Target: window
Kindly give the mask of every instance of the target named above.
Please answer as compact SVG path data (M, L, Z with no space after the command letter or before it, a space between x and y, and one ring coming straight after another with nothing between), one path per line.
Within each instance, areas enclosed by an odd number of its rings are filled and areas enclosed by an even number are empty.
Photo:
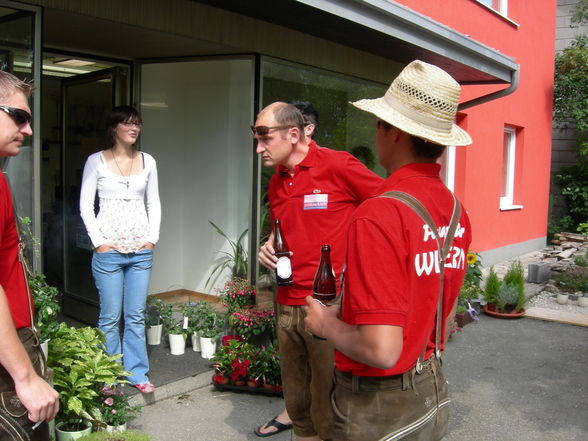
M505 16L507 16L508 10L508 0L477 0L478 2L483 4L493 9L499 13Z
M503 141L502 170L502 188L500 200L500 210L506 210L519 209L523 206L514 204L514 199L516 175L516 161L517 153L516 149L517 133L515 128L505 127Z

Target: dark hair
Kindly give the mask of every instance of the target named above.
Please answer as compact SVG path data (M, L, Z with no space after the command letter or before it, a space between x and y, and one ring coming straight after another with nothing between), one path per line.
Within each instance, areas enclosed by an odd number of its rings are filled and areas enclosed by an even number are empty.
M107 136L112 147L116 142L115 135L114 135L116 127L119 123L128 122L136 123L141 124L142 120L141 116L135 108L130 106L122 105L113 108L107 118L106 123Z
M436 159L440 157L444 151L446 147L442 145L411 135L411 137L414 153L419 157Z
M276 122L279 126L293 126L298 128L300 132L300 136L303 142L305 138L304 131L304 119L302 113L293 105L286 103L280 103L280 105L273 110L273 115Z
M318 125L319 117L318 113L311 103L307 101L302 101L296 100L289 103L297 108L301 113L303 117L305 125L310 124L314 124L314 130L310 136L313 140L318 129Z

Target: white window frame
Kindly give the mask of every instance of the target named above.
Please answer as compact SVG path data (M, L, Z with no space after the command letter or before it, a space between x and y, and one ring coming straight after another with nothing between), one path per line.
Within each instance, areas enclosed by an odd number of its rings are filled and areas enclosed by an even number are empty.
M517 134L516 129L509 127L504 127L503 145L503 149L506 149L506 155L503 154L503 158L506 157L506 164L502 163L503 171L506 166L506 182L502 182L500 202L500 211L520 209L524 206L514 204L515 179L516 171L516 142ZM504 176L500 177L504 180Z
M506 17L508 16L508 0L477 0L478 2L491 9ZM498 4L495 6L493 5Z
M453 192L455 191L455 180L456 146L447 146L444 153L441 157L440 160L442 167L442 179L448 189Z

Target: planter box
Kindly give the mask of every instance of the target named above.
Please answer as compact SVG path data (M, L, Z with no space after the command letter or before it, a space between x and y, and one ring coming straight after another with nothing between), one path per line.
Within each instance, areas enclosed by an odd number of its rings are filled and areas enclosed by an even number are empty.
M466 325L472 322L473 320L468 312L464 312L466 313L457 313L455 316L455 320L458 327L462 328Z
M272 389L267 389L261 386L257 387L241 386L237 386L229 384L220 384L212 383L216 388L221 391L227 391L243 393L259 394L263 395L272 396L276 396L283 397L282 391L276 391Z

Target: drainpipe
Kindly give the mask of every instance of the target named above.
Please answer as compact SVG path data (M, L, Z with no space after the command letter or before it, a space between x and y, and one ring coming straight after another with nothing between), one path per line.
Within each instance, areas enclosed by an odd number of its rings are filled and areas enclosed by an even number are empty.
M478 97L460 104L458 106L458 111L461 111L471 107L491 101L513 93L518 87L519 83L519 67L517 69L511 72L511 81L509 87L480 97Z

